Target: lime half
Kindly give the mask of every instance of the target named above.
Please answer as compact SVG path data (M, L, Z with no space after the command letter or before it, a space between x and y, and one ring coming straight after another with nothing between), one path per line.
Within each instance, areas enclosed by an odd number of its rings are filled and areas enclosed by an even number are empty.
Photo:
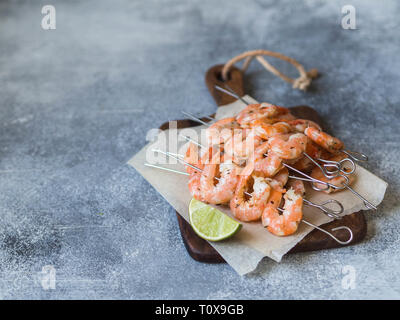
M240 229L242 225L222 212L202 202L195 199L192 199L189 205L189 213L190 223L195 232L202 238L211 241L219 241L230 237L234 235Z

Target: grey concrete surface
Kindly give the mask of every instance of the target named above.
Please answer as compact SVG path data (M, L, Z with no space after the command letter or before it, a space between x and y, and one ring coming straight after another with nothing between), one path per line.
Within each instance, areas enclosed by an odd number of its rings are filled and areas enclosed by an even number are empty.
M400 275L399 196L400 182L399 75L399 5L397 1L197 1L7 1L0 1L0 299L138 299L143 298L182 299L202 298L211 299L275 299L400 298ZM323 75L306 94L298 91L254 65L246 76L247 92L257 98L288 106L308 103L323 115L329 129L344 140L350 149L360 150L370 155L368 168L390 183L387 194L379 210L368 214L368 236L362 244L346 248L286 256L280 264L266 260L250 275L239 277L227 264L214 265L198 263L189 257L181 240L174 210L125 162L145 144L144 133L168 120L181 118L180 109L206 115L215 111L215 105L204 84L204 72L212 65L224 62L244 50L263 48L281 52L297 59L308 68L317 67ZM57 30L44 31L41 27L41 7L52 3L56 8ZM341 29L341 7L351 3L357 10L357 30ZM44 265L54 266L56 273L56 289L45 290L41 271ZM346 290L344 266L351 266L355 272L355 287ZM277 63L286 73L296 74L289 66Z

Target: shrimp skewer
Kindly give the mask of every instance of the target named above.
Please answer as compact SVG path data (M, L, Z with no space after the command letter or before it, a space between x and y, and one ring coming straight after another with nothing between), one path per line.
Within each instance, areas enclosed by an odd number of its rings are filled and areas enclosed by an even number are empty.
M341 214L344 210L343 206L338 200L330 199L320 204L316 204L308 200L303 199L305 204L311 206L315 207L319 209L328 216L336 218L340 218L339 214ZM279 162L279 165L274 165L272 170L274 173L270 175L274 180L280 183L282 188L285 185L289 177L290 177L287 169L282 166L282 162ZM262 171L260 166L250 160L250 164L246 167L248 171L251 164L254 163L254 172L256 175L261 173L265 175L265 174L269 172ZM207 148L206 147L198 143L194 140L187 136L181 135L184 139L190 142L194 143L203 148ZM335 203L339 208L339 210L333 210L325 206L325 205L329 203ZM258 152L259 155L262 155L264 151L265 145L259 147ZM242 171L242 175L246 173L245 171ZM246 193L250 197L253 195ZM297 180L297 185L300 182ZM302 188L304 189L304 184Z
M307 169L313 164L319 167L324 173L327 178L331 177L335 177L341 173L346 174L352 174L355 170L355 166L354 161L349 157L345 158L340 161L328 161L321 158L321 151L314 146L315 141L309 137L309 140L307 144L307 148L304 154L305 158L302 158L299 162L295 167L300 170ZM323 132L320 126L314 122L310 120L300 119L295 119L287 122L294 130L300 133L305 133L307 128L313 128L307 131L311 135L309 131L320 132L321 139L325 141L326 139L331 140L335 140L335 139L341 143L339 139L334 138ZM350 173L344 171L343 168L345 164L349 164L353 167ZM314 159L318 161L323 162L322 166L317 162ZM341 152L347 152L342 150L341 150ZM321 145L319 142L318 146Z
M340 185L335 185L328 182L313 178L298 170L290 166L286 163L283 163L283 165L291 169L296 171L307 178L303 178L295 177L294 178L312 182L312 186L314 190L319 191L327 191L331 188L337 191L342 190L346 188L352 192L353 194L362 199L365 205L369 209L378 209L374 205L349 186L349 177L338 174L335 176L338 177L344 182ZM283 138L275 136L271 138L272 144L279 153L281 157L285 157L290 160L290 158L294 159L302 153L304 153L303 149L305 150L307 143L304 139L304 135L299 132L295 138L290 139L291 135L284 135L283 140L287 139L286 140L286 144L282 145L279 141ZM334 176L328 172L328 173L319 166L326 179L330 179ZM202 123L202 120L198 119L192 115L190 116ZM322 187L315 184L319 183L325 186L325 188L320 188ZM311 127L306 128L319 130L318 129ZM309 159L312 157L308 157Z
M210 182L211 178L214 179L223 184L228 182L228 186L232 188L232 181L226 181L228 177L224 176L218 177L215 170L214 164L204 163L203 165L201 162L200 167L193 166L195 165L189 163L182 159L183 156L181 155L156 149L154 149L151 151L164 154L177 160L187 166L193 169L192 174L196 174L200 173L207 176L207 181L203 182L206 187L207 188L211 187ZM240 167L234 166L233 170L227 170L226 174L228 174L230 179L238 176L238 171L240 171ZM193 180L195 184L202 183L200 174L197 181L196 179ZM222 192L227 190L213 190L217 192L220 191ZM171 169L170 169L166 171L177 172ZM148 164L149 166L156 167L156 166ZM219 202L213 204L220 204L221 202L216 201ZM247 195L252 196L248 192ZM213 167L206 167L210 165ZM231 163L227 164L231 166ZM197 184L195 187L199 187ZM207 201L206 199L201 201ZM187 173L188 175L192 175L191 174ZM207 194L209 194L207 189ZM222 172L225 170L221 170ZM227 201L228 203L230 199Z
M318 208L323 211L326 215L334 219L340 219L343 217L340 215L344 210L343 206L339 201L332 199L330 199L326 201L319 205L317 205L311 202L304 198L304 196L306 192L304 184L302 180L292 179L290 179L288 183L289 187L293 188L296 194L303 196L303 203L310 206ZM328 204L334 204L338 206L338 210L335 210L326 206Z
M358 162L363 162L368 161L368 156L362 153L358 152L351 151L343 149L340 151L344 153L352 160ZM251 105L237 94L230 88L229 87L230 91L226 90L216 85L215 84L214 88L229 95L241 101L248 106ZM319 128L318 124L317 126L317 130ZM289 111L288 115L291 115ZM287 117L288 119L291 117ZM284 121L284 119L281 120Z
M260 219L271 191L271 186L265 178L254 175L253 168L247 166L243 171L243 175L241 176L233 197L230 202L230 208L233 215L239 220L248 222L251 221L256 221ZM250 192L250 196L246 196L249 194Z
M283 196L285 203L281 214L279 214L278 210L282 197L282 192L275 190L268 201L268 204L262 215L262 224L273 234L279 236L287 236L295 233L303 216L302 210L303 204L303 200L302 196L296 193L293 188L290 188Z
M377 208L370 202L352 188L349 185L349 178L346 176L338 175L338 177L344 182L340 185L335 185L326 181L323 181L319 179L316 179L290 166L286 163L282 164L290 169L294 170L304 176L306 178L302 178L294 176L295 179L299 179L312 182L312 188L317 191L328 191L331 187L337 191L342 190L346 188L362 200L367 208L376 210ZM272 137L276 150L280 151L282 156L283 155L288 158L295 157L293 156L299 154L299 150L295 148L297 147L303 148L306 142L302 141L303 137L299 136L290 141L290 135L287 139L287 144L282 148L278 142L277 137ZM333 143L332 141L328 143L331 146L336 146L335 139ZM332 175L327 174L323 176L328 179L333 177ZM317 187L317 182L325 186L325 188ZM305 131L309 129L320 131L317 129L312 127L308 127ZM199 123L202 120L198 119ZM327 143L326 141L323 143Z
M255 134L263 139L267 140L271 137L276 135L281 134L289 133L292 129L290 125L286 122L277 122L273 124L269 124L262 120L263 119L259 119L254 121L253 121L250 126L255 130Z
M348 158L344 159L340 162L331 162L327 163L326 160L319 158L320 154L318 150L309 142L313 141L309 138L310 141L307 140L306 149L303 153L305 157L301 158L299 156L298 163L294 166L300 170L306 170L310 169L311 163L313 163L321 168L326 178L330 178L336 176L343 172L343 164L348 161L352 164L353 168L351 172L352 174L355 170L355 165L353 161ZM289 125L291 123L294 127L297 132L300 133L310 126L315 129L320 130L319 126L313 122L309 120L299 119L288 121ZM246 150L246 154L251 153L251 150L247 148L243 149L242 144L239 143L238 149L232 148L233 142L231 138L232 141L228 143L228 148L233 151L230 152L234 157L234 162L240 163L242 159L240 155L235 154L235 150ZM189 113L182 111L186 115L193 120L209 127L213 125L202 120ZM317 163L313 158L317 158L318 161L325 162L322 166ZM257 119L252 122L256 124L260 121L266 121L264 120ZM245 147L251 145L250 143L245 143ZM332 170L331 168L336 168L336 170ZM229 136L225 135L225 139ZM365 155L359 154L363 156Z
M341 152L347 155L347 157L354 161L359 162L368 161L368 157L362 153L356 152L351 152L344 149L344 143L340 140L324 132L317 128L313 127L307 127L304 132L308 137L318 144L331 153L335 154Z
M332 231L342 230L342 229L347 231L349 232L349 236L348 240L344 241L341 240L336 237L331 233L323 229L316 225L311 223L304 219L300 221L312 227L321 231L329 236L337 242L342 245L346 245L350 243L353 239L353 233L351 229L346 226L342 226L335 228L332 229ZM146 163L143 165L150 167L159 169L167 171L185 175L189 175L188 173L159 166Z
M234 129L241 129L239 125L234 117L230 118L227 118L219 120L211 124L206 130L206 134L207 140L209 145L222 144L229 140L232 136Z
M232 163L227 163L215 164L215 161L210 164L205 164L199 183L200 189L202 193L202 201L213 204L221 204L228 203L232 198L235 192L236 187L238 182L238 178L237 167ZM217 183L214 182L217 180Z
M317 191L324 191L329 193L333 191L327 192L331 189L337 191L342 190L346 188L362 200L366 208L377 210L376 206L369 201L349 186L349 178L346 176L338 176L342 180L340 185L336 185L331 183L327 181L323 181L314 177L312 177L304 173L289 165L284 163L284 166L298 173L304 177L292 176L288 176L291 178L297 179L305 181L308 181L312 183L312 188ZM321 186L325 186L324 188Z
M240 130L235 130L232 137L225 143L224 147L224 151L236 162L241 162L242 160L247 159L250 155L254 153L255 148L262 143L262 140L259 136L255 135L253 130L247 129L242 129Z
M278 155L281 159L291 160L299 158L305 151L307 143L307 137L303 134L297 133L292 135L288 134L284 134L276 136L271 137L268 141L271 151Z
M242 126L250 126L253 121L260 119L268 119L277 118L278 116L290 113L289 109L282 107L270 104L271 103L258 103L256 104L250 104L237 115L236 118L237 122Z

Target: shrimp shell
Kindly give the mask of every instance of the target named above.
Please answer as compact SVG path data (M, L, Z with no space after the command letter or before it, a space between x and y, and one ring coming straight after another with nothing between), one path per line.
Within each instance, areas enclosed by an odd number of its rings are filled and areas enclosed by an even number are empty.
M256 221L260 219L264 210L271 191L271 187L268 182L264 177L255 175L251 166L246 166L241 175L235 191L234 197L230 200L230 208L233 215L238 219L242 221ZM252 196L249 199L245 192L250 193L250 191Z
M257 119L271 118L275 118L282 115L289 113L289 109L267 103L260 103L258 104L250 104L237 115L236 119L238 123L242 126L247 126L253 121Z
M283 195L278 191L273 191L268 201L268 204L262 215L262 222L265 227L267 227L268 231L277 236L287 236L296 232L299 224L303 216L302 210L303 204L303 197L296 193L294 189L290 188L283 196L285 202L284 205L282 214L280 214L277 208L279 207Z
M271 151L269 151L269 145L268 141L258 146L255 151L253 156L249 158L249 163L254 163L254 169L256 173L261 173L267 177L273 177L282 167L282 159L277 155Z
M273 152L283 159L291 160L294 159L299 158L306 149L307 143L307 138L304 134L300 133L292 134L280 135L274 136L268 140L272 152Z
M312 140L317 144L321 146L328 151L332 153L336 153L342 149L343 149L344 145L342 141L316 128L312 127L309 127L305 129L304 133Z

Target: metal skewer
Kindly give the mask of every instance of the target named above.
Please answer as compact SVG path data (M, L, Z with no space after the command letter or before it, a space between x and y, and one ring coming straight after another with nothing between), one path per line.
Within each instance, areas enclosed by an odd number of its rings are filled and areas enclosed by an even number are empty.
M329 232L307 221L303 219L302 222L303 222L311 226L328 235L340 244L344 245L348 244L352 241L353 237L353 234L351 229L346 226L342 226L331 229L331 231L335 231L343 229L348 231L350 235L349 239L346 241L342 241L340 240L334 236Z
M359 152L351 151L343 149L340 151L344 153L352 160L358 162L364 162L368 161L368 156L364 154Z
M215 85L215 88L220 91L233 97L247 105L251 104L245 100L245 99L241 97L237 94L234 91L229 85L225 84L224 83L225 89L217 85Z
M316 179L294 168L289 165L284 163L283 165L292 170L304 176L306 178L303 178L295 176L288 176L291 178L298 179L311 182L312 188L317 191L325 191L329 189L330 188L332 188L336 190L342 190L346 188L347 189L362 200L364 204L368 209L372 209L376 210L378 208L348 185L349 181L347 176L341 176L346 180L341 186L337 186L328 182L322 181L318 179ZM318 184L322 184L326 186L326 188L320 188L315 185L316 183Z
M341 226L336 228L333 228L332 231L335 231L343 229L348 231L350 236L348 240L344 241L341 240L336 237L331 233L311 223L306 220L302 219L301 222L306 223L306 224L323 232L329 236L337 242L342 245L344 245L348 244L352 241L353 237L353 233L351 229L345 226ZM185 175L190 175L186 172L184 172L164 167L151 164L147 163L144 163L144 165L150 167L159 169L167 171ZM172 155L160 150L155 150L157 151L165 154L169 156L171 156ZM282 209L278 208L278 210L283 211ZM193 166L192 168L197 168ZM178 159L180 158L175 158Z
M305 152L303 152L304 156L305 156L316 166L320 169L325 177L329 179L334 178L339 176L343 176L343 174L348 175L349 175L355 172L355 167L356 169L354 162L350 159L347 158L340 161L339 162L320 159L317 160L321 161L325 163L321 166L318 162ZM349 162L353 165L352 166L351 170L348 172L343 169L343 163L347 163L345 162ZM326 168L334 168L337 170L329 170Z
M210 126L210 124L206 122L205 122L191 114L184 111L181 111L183 114L191 118L191 120L195 121L201 124L208 126Z
M338 176L341 173L347 175L353 174L355 172L356 168L355 162L351 159L349 158L345 158L339 161L326 160L324 159L318 158L317 160L324 163L322 165L327 173L329 174ZM346 162L350 163L350 169L344 166ZM334 168L333 170L330 168Z

